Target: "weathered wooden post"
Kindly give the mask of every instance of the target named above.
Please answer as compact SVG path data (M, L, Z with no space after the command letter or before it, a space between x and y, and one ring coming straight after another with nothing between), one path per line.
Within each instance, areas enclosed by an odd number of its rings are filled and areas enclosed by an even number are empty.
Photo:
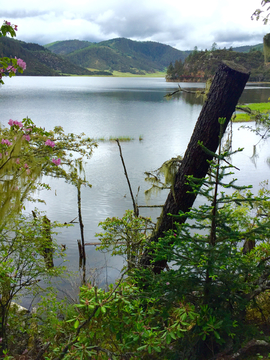
M159 238L163 236L164 232L174 227L174 219L169 214L177 215L180 211L187 212L192 206L197 195L187 192L192 189L186 184L186 179L188 175L192 175L196 178L203 178L207 173L209 166L208 160L213 158L205 153L198 144L199 140L207 148L215 153L219 144L220 128L219 118L226 118L223 128L223 135L234 111L240 97L243 91L250 74L245 68L232 62L222 62L217 71L212 82L207 99L203 106L181 164L177 173L173 191L170 191L164 206L162 213L155 230L151 238L151 242L157 242ZM152 264L151 248L146 250L141 259L141 266L147 266L152 265L154 273L159 273L166 267L166 261L160 261Z

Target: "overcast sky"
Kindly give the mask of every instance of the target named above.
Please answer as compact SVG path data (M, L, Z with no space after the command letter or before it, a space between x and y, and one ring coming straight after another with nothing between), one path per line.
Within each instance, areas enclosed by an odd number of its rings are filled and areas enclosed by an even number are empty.
M146 41L150 40L170 45L180 50L192 50L196 46L200 49L210 48L215 41L220 48L233 46L252 45L262 43L264 35L270 31L270 25L263 25L262 21L251 20L251 16L256 9L260 7L261 0L149 0L26 0L14 0L1 2L1 12L3 19L18 25L17 39L42 45L59 40L68 40L72 39L87 40L91 42L98 42L118 37L125 37L133 40Z

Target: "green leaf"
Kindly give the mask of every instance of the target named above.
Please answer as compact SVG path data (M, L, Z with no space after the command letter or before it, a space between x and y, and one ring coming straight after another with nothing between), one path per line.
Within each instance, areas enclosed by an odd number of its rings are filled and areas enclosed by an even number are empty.
M166 336L166 343L169 344L171 343L171 337L169 333L167 333Z
M79 325L79 320L77 319L74 324L74 328L77 329Z
M143 350L147 348L147 345L144 345L142 346L138 348L137 347L137 351L139 351Z

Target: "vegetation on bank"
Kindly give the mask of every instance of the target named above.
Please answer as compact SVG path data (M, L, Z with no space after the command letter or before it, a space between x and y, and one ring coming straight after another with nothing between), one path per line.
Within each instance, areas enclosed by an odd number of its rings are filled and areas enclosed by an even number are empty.
M244 67L251 72L249 81L270 81L270 69L269 64L264 64L264 57L262 51L251 51L248 53L244 53L236 52L231 49L225 49L221 50L213 48L215 49L202 51L194 50L184 61L176 60L174 64L172 63L168 66L166 78L167 81L176 81L183 82L187 81L194 82L204 82L213 77L220 63L225 60L228 61L232 61Z
M261 118L261 115L268 115L270 112L270 102L266 103L254 103L246 105L242 105L237 108L237 113L233 116L232 121L235 122L246 122L255 121ZM241 111L240 113L238 112Z

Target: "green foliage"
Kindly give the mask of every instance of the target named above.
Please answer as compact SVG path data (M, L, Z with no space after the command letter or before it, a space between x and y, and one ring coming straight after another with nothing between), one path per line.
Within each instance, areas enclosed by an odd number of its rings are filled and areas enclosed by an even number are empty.
M107 292L89 284L84 285L80 291L80 300L78 304L66 306L64 311L64 303L60 303L54 298L50 299L50 304L45 298L36 313L42 315L37 318L33 317L29 332L32 337L37 335L50 341L50 349L46 354L46 359L66 359L87 359L91 356L97 359L112 359L123 358L134 359L155 358L157 353L163 359L169 359L169 346L177 338L181 338L197 315L191 307L178 307L168 314L167 325L162 322L162 317L158 314L163 311L158 304L158 299L151 298L145 299L141 297L137 287L126 281L119 280L114 286L111 284Z
M267 13L268 12L265 16L264 11L265 10L259 9L255 10L255 11L252 16L252 20L254 19L259 20L263 13L263 19L262 19L264 24L267 24L269 19L269 12L270 8L269 5L266 9ZM269 0L262 0L261 3L261 4L263 7L270 2Z
M262 122L262 117L267 119L267 114L269 114L270 110L270 104L269 102L267 103L255 103L247 105L238 106L237 108L238 112L240 110L241 112L234 115L232 120L235 122L248 121L253 121Z
M206 50L193 52L185 59L184 63L179 65L179 62L175 62L174 66L168 68L166 79L174 81L205 81L214 76L220 63L224 60L234 61L235 63L243 65L247 70L251 71L250 80L253 81L268 81L270 78L269 69L264 66L264 57L261 51L254 51L247 53L232 51L224 49L223 50L219 50L215 49L210 51Z
M217 349L231 339L243 338L247 332L248 327L245 321L245 315L249 306L254 299L269 288L270 265L269 222L269 192L263 189L258 197L252 195L248 187L238 187L233 179L226 183L225 179L232 176L231 171L233 167L224 158L230 154L226 152L215 156L215 161L211 163L211 176L203 179L196 179L189 175L187 180L195 193L205 200L203 205L174 217L175 223L175 229L170 232L156 244L155 256L154 261L166 259L170 265L170 269L154 276L149 269L141 269L135 270L137 280L142 289L142 296L158 298L162 307L168 310L174 308L179 301L183 304L190 304L198 314L194 325L183 341L179 341L178 345L182 350L194 347L194 352L199 351L202 359L211 349L212 356ZM253 244L253 249L248 252L242 250L245 241ZM182 217L187 218L185 223L180 222ZM220 165L220 161L225 161L225 165ZM231 195L231 189L237 190Z
M0 234L0 292L1 296L0 301L0 338L2 338L0 345L0 351L8 347L12 349L15 345L19 334L20 328L19 324L14 320L17 328L17 333L10 325L14 318L18 317L18 313L13 311L12 302L16 300L22 293L25 297L28 293L33 296L37 291L41 291L42 287L38 286L41 280L46 283L50 280L52 276L57 276L63 272L63 268L53 266L53 262L52 257L57 258L63 256L58 247L52 238L55 228L62 225L53 222L49 228L43 216L39 216L37 212L35 218L30 218L23 215L14 216L7 226L2 226Z
M105 232L94 235L101 241L101 245L95 249L100 250L111 251L111 255L121 255L126 257L128 269L131 269L138 265L139 258L144 248L149 233L151 229L151 219L140 216L136 217L133 211L127 210L122 218L112 217L114 218L108 218L103 222L99 223L99 224Z

